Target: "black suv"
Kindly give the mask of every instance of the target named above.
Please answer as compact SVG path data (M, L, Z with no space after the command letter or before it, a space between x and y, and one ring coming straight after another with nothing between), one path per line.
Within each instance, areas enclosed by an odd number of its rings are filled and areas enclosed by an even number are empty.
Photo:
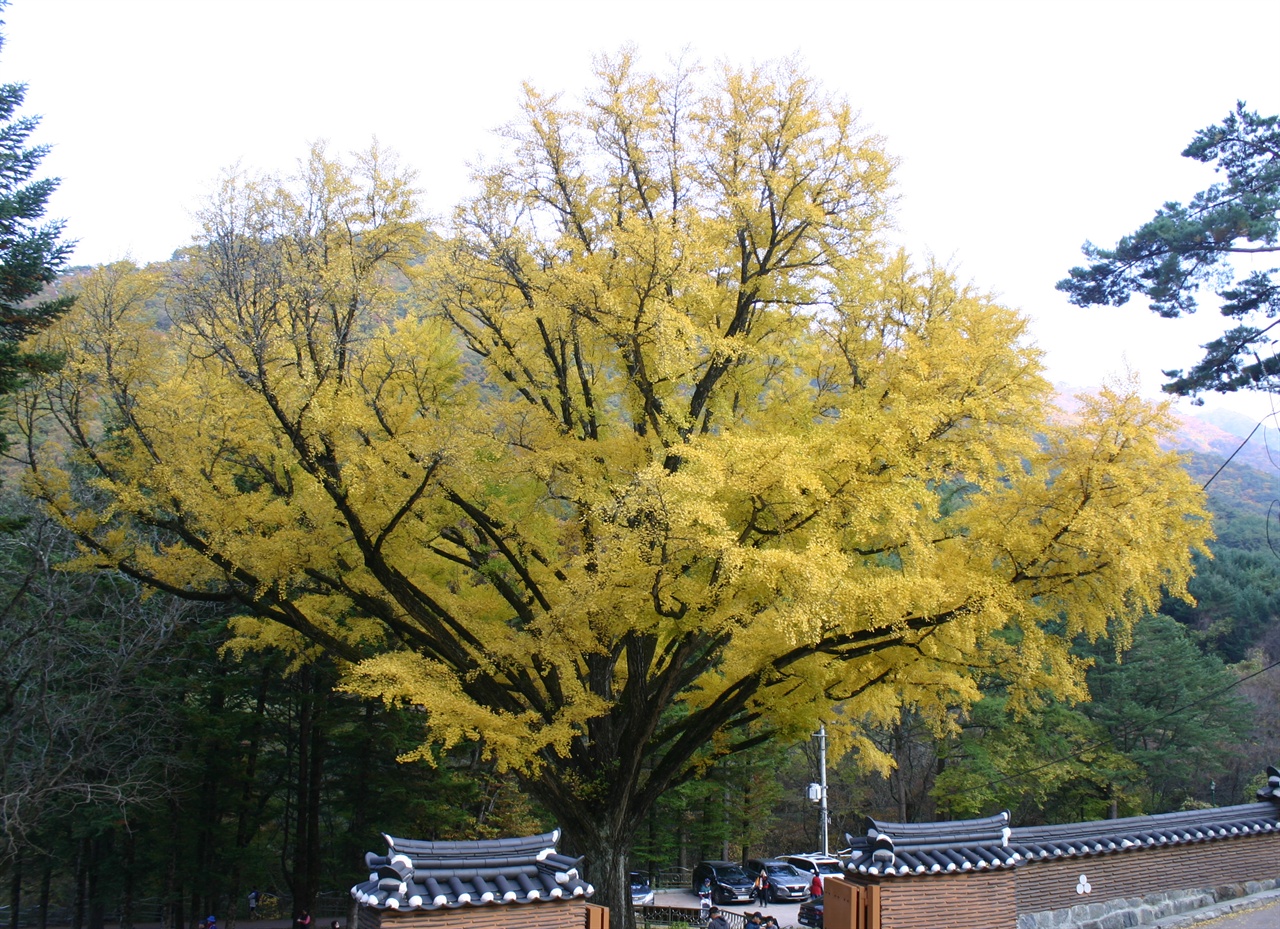
M799 871L790 864L778 859L752 859L747 862L747 869L753 877L763 872L768 879L767 902L776 903L808 900L811 877Z
M711 885L712 901L718 905L739 902L751 902L753 895L753 878L746 873L740 865L722 860L701 861L693 870L691 884L694 894L699 893L705 880L710 879Z
M807 903L802 903L799 908L797 920L800 925L816 929L823 929L824 907L823 898L819 897Z

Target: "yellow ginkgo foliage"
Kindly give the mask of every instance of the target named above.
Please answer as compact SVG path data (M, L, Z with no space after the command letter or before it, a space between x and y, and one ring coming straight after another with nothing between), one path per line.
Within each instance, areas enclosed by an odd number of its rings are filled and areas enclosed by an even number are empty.
M1006 676L1020 698L1083 692L1070 642L1126 629L1167 591L1180 595L1208 531L1200 493L1158 442L1167 414L1119 391L1103 393L1066 421L1057 414L1021 317L933 266L919 267L884 247L893 162L843 103L828 99L795 67L647 75L625 55L600 62L595 86L576 108L528 89L508 161L483 170L446 233L420 223L411 179L376 149L346 165L316 150L293 181L231 178L205 213L199 236L164 277L101 268L48 340L68 364L29 398L30 486L85 542L85 565L113 565L166 590L240 604L239 646L323 647L347 659L350 691L425 707L426 740L480 739L498 763L517 770L591 861L594 881L627 920L626 849L655 798L712 758L825 724L876 761L859 728L909 708L933 714L975 698L978 672Z

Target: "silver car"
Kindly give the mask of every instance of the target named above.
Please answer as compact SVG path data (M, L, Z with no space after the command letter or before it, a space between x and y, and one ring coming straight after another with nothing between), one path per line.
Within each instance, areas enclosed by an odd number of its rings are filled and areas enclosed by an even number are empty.
M809 899L811 876L801 872L791 865L780 859L752 859L747 862L747 870L753 877L763 872L767 879L767 902L773 903L790 902L801 902Z

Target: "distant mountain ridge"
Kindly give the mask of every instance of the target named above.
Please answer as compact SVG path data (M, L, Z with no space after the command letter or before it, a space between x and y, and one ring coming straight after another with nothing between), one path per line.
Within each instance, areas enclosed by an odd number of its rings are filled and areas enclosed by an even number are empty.
M1280 475L1280 416L1269 417L1262 423L1236 411L1220 408L1191 412L1174 411L1178 426L1168 446L1178 450L1197 453L1224 460L1234 455L1233 463L1246 465L1264 472ZM1057 404L1069 413L1079 406L1076 395L1091 393L1095 388L1080 388L1057 384Z
M1229 431L1205 416L1181 413L1176 415L1180 424L1170 445L1179 450L1197 452L1225 460L1234 454L1233 462L1269 472L1280 473L1280 430L1273 424L1263 425L1254 430L1258 423L1250 422L1241 435L1238 427ZM1213 411L1247 422L1244 417L1229 411Z

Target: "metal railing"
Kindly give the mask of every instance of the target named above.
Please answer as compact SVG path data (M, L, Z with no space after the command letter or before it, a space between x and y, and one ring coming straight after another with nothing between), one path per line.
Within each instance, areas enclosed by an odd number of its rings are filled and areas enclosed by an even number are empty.
M692 880L692 869L675 866L662 868L657 872L654 885L655 889L690 888Z
M658 905L635 906L637 926L646 926L683 924L692 927L706 927L708 919L702 916L701 907L690 907ZM742 914L722 909L719 914L728 922L730 929L742 929L746 921Z

